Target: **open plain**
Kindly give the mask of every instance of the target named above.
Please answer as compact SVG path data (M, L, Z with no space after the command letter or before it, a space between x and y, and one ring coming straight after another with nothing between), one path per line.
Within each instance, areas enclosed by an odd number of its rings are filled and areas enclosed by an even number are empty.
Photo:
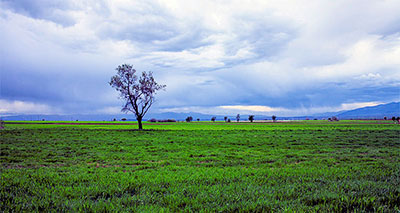
M133 123L113 122L5 122L5 129L0 130L0 175L1 179L0 196L2 212L15 211L191 211L254 211L258 212L273 211L336 211L365 211L400 212L400 126L388 121L372 121L348 120L339 122L317 121L300 121L269 123L226 123L222 122L160 123L144 123L144 131L136 131L137 125Z

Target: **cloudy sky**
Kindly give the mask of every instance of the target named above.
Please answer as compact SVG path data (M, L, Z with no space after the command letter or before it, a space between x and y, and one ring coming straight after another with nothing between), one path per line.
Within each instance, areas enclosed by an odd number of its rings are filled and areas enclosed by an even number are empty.
M107 83L116 72L114 68L123 63L130 63L139 71L153 71L157 82L168 85L166 90L158 93L156 102L150 112L193 112L219 114L254 113L258 114L299 115L350 109L400 100L400 0L394 0L295 0L291 1L281 0L240 1L230 0L201 1L181 0L138 1L122 0L0 0L0 114L20 113L25 114L77 114L119 113L122 103L117 94Z

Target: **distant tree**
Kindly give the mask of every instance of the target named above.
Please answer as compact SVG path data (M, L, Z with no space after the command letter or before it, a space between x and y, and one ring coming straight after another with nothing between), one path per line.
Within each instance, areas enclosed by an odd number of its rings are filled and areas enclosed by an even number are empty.
M231 119L228 118L227 122L231 122Z
M236 119L238 123L240 120L240 114L237 114Z
M339 120L336 116L332 116L331 120L334 121L339 121Z
M387 118L388 117L384 116L384 120L387 120Z
M155 122L169 122L168 119L163 119L155 120L155 121L151 119L147 121L152 122L154 121Z
M248 121L249 120L251 122L253 122L254 118L254 115L249 115Z
M174 119L164 119L160 120L156 120L156 122L176 122L176 120ZM154 122L151 120L153 119L149 120L150 122Z
M157 122L157 119L153 118L152 117L151 119L147 121L151 122Z
M212 117L211 120L213 122L215 122L216 118L217 117Z
M192 118L194 117L190 116L185 119L187 123L188 122L190 122L194 119Z
M167 85L161 85L157 83L153 77L152 72L143 72L139 78L136 75L136 70L131 66L133 65L124 64L117 67L117 75L111 77L111 81L108 83L120 93L120 98L124 100L125 102L121 111L124 112L130 112L134 113L138 122L138 126L139 130L143 130L142 124L142 120L144 116L155 101L155 97L154 96L158 90L164 89Z
M396 117L393 116L392 119L393 122L396 122Z
M400 123L400 117L397 117L396 120L399 125Z
M273 122L276 122L276 118L277 118L274 114L272 117Z
M120 119L123 121L124 121L128 120L125 118Z
M116 121L116 118L113 118L113 121Z
M228 117L226 115L224 118L225 122L226 122Z
M198 119L197 117L197 121L200 121L199 117Z

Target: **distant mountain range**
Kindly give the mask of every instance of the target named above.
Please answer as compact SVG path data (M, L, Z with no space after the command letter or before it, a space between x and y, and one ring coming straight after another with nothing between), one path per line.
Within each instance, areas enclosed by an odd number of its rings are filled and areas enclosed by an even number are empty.
M393 103L383 104L375 106L365 107L352 110L335 112L320 113L307 116L277 117L278 120L292 120L315 119L325 119L334 116L338 117L340 119L382 119L386 116L389 120L393 116L400 116L400 102L391 102ZM125 118L128 120L134 120L134 115L130 114L116 114L112 115L106 114L100 114L82 115L78 114L70 115L42 115L38 114L36 115L9 115L1 116L0 118L4 120L26 120L30 121L32 120L63 121L110 121L114 119L119 120ZM150 113L145 116L147 120L152 118L159 119L174 119L182 122L187 116L192 116L194 120L199 119L203 121L208 120L215 116L219 120L224 120L224 116L218 115L213 115L197 113L179 113L168 112L164 113ZM271 120L271 116L263 115L255 115L255 120ZM248 115L241 115L241 120L247 120ZM230 115L229 118L235 121L236 115Z
M347 111L337 114L337 116L341 119L347 119L351 118L355 119L359 118L360 119L369 119L367 118L373 119L377 118L378 119L382 119L386 116L388 118L400 116L400 102L393 102L391 103L378 105L376 106L365 107Z

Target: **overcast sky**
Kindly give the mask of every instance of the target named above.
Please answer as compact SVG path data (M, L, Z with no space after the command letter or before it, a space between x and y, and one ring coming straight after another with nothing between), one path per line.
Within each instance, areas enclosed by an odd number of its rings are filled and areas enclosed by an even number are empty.
M165 0L154 1L106 0L0 0L0 78L0 114L18 113L31 114L78 114L119 113L122 105L117 93L108 83L117 66L123 63L130 63L137 71L153 71L157 82L167 85L166 90L158 93L151 112L193 112L217 114L253 113L257 114L298 115L344 110L400 100L400 0L295 0L291 1L279 0L242 1L228 0L215 1Z

